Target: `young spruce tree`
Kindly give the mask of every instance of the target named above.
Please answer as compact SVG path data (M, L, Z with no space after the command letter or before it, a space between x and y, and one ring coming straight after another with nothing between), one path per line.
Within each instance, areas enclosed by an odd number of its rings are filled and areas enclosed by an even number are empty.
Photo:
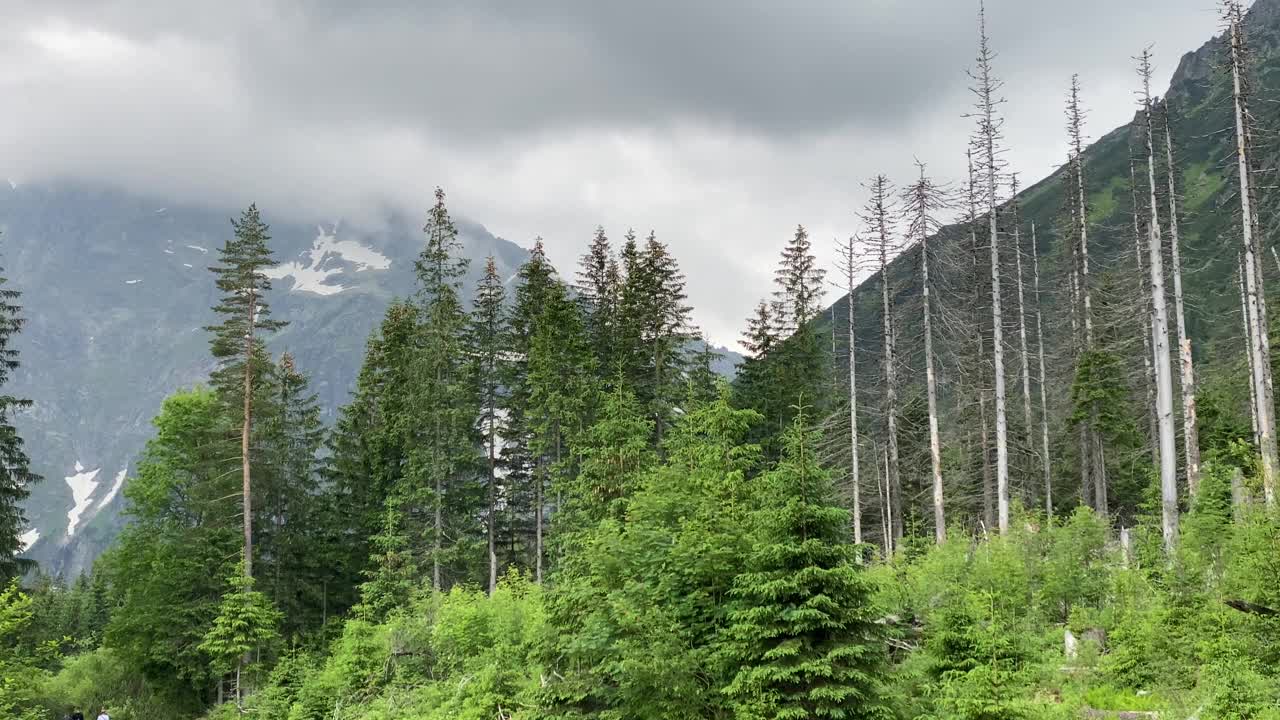
M854 560L847 536L849 514L838 506L830 476L818 465L817 438L805 429L806 415L800 410L785 435L783 458L775 469L761 477L758 504L753 518L754 548L745 571L733 581L723 661L737 672L724 690L736 706L739 717L768 718L892 718L880 696L887 660L871 597L872 587Z

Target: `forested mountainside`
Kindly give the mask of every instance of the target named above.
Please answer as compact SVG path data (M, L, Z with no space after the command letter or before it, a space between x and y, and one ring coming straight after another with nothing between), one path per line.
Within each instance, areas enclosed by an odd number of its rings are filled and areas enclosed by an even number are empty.
M208 358L206 330L215 293L206 272L231 231L230 220L238 211L141 196L105 187L76 184L37 186L0 184L0 247L5 267L31 309L26 327L16 342L24 364L13 380L14 393L37 401L17 418L36 472L43 477L26 505L31 556L47 572L73 579L110 543L121 526L122 488L153 429L151 422L167 393L205 381L214 363ZM309 372L327 423L332 421L354 386L366 338L390 300L413 291L413 262L422 244L420 220L391 216L382 228L366 229L328 218L313 225L272 222L272 246L281 262L271 298L292 323L271 342L274 352L290 351ZM495 255L502 277L510 279L528 251L495 237L477 224L461 223L460 229L466 255L474 260L465 286L473 287L485 256Z
M1171 141L1186 325L1196 363L1208 368L1237 369L1245 363L1238 272L1241 252L1230 77L1223 72L1225 41L1220 35L1182 57L1165 97L1152 104L1156 127L1156 192L1163 243L1170 243L1165 121ZM1072 396L1078 367L1074 359L1083 325L1080 299L1072 300L1073 274L1079 284L1078 231L1073 229L1073 165L1066 156L1061 170L1012 194L1005 188L998 222L1009 237L1009 251L1001 254L1004 341L1012 354L1008 362L1012 453L1025 464L1024 482L1042 454L1038 414L1026 428L1020 399L1018 274L1026 301L1025 322L1032 375L1036 367L1033 260L1038 261L1052 455L1071 460L1053 465L1053 485L1064 497L1081 495ZM1132 123L1110 130L1087 125L1088 88L1081 89L1084 147L1082 157L1091 288L1098 331L1125 366L1124 397L1134 404L1152 403L1139 372L1149 347L1138 338L1149 310L1142 287L1149 284L1145 240L1150 217L1143 113L1139 107ZM989 349L992 335L991 313L971 313L976 294L990 294L989 246L982 231L973 239L970 222L940 226L930 248L934 267L938 392L957 400L950 406L966 421L942 424L947 447L976 444L977 391L992 392L990 373L968 364L965 346L978 332ZM918 517L929 516L929 456L920 317L920 243L903 235L889 241L889 285L896 321L907 326L897 360L908 378L899 390L908 440L900 450L910 463L903 476L918 485L906 490ZM1257 173L1269 179L1280 162L1280 146L1271 140L1280 128L1280 116L1270 109L1280 95L1280 3L1268 0L1254 3L1247 20L1254 72ZM868 408L884 403L883 303L874 227L858 227L864 241L858 252L858 271L874 273L856 287L857 367ZM848 299L845 295L822 317L823 333L834 333L838 356L848 358ZM956 181L936 216L962 218L971 212L966 181ZM1257 262L1270 287L1280 275L1271 226L1263 223L1264 243ZM1244 373L1204 373L1205 391L1240 392L1247 386ZM1133 452L1148 452L1149 442L1124 441L1106 462L1116 468L1131 467ZM1128 485L1128 507L1136 509L1142 482L1129 471L1117 468L1112 474ZM969 467L964 475L974 482L953 491L970 496L981 492L981 468ZM1257 197L1260 217L1273 217L1280 199L1265 191ZM1128 430L1150 436L1148 423L1139 413ZM1044 504L1037 477L1023 499ZM1177 335L1170 319L1171 342L1176 356ZM1033 382L1030 396L1038 404L1039 393ZM1064 111L1070 83L1063 81ZM1087 137L1102 133L1091 145Z
M1068 152L1062 171L1025 189L1004 167L998 47L981 14L971 83L976 106L955 109L974 123L968 176L951 185L928 175L872 179L840 273L821 269L803 224L782 246L774 283L746 323L740 372L726 383L692 323L684 272L661 236L596 232L577 257L549 258L539 241L511 274L492 253L478 264L437 188L404 290L371 322L353 392L327 427L314 369L282 343L306 314L289 300L315 267L290 261L257 206L240 211L204 274L207 382L169 386L144 450L120 491L128 521L89 573L69 585L24 566L17 554L26 452L10 422L20 401L0 395L0 482L9 588L0 595L0 712L26 720L56 717L72 707L104 708L117 718L248 718L301 720L674 718L978 720L1093 717L1277 719L1280 713L1280 506L1272 346L1280 256L1270 246L1278 208L1274 69L1280 62L1280 0L1222 1L1221 36L1182 61L1167 97L1154 97L1150 51L1137 51L1137 118L1086 148L1088 88L1064 81ZM0 354L22 333L39 297L7 291L0 306ZM341 251L356 277L391 256L361 244ZM855 302L823 303L829 279L843 280Z

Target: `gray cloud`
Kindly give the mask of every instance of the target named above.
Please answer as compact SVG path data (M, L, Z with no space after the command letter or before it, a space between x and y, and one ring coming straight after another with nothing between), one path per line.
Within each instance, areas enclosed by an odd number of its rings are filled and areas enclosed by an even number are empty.
M882 170L904 178L915 155L946 177L960 174L969 100L964 72L973 54L977 3L948 0L620 2L593 0L350 3L277 0L177 3L158 0L11 0L2 12L11 40L0 52L0 93L10 111L0 117L0 164L19 179L70 176L107 180L135 189L240 204L253 197L275 212L373 217L381 206L421 208L434 184L446 185L459 211L520 243L542 233L560 264L570 263L598 222L620 235L629 224L669 238L689 275L700 322L720 341L730 341L755 298L766 293L772 259L797 222L804 222L821 245L852 232L863 179ZM1130 117L1131 54L1154 41L1164 74L1217 28L1212 0L1076 0L993 0L987 4L1000 74L1005 78L1010 159L1029 179L1043 175L1062 157L1061 103L1070 73L1081 73L1097 136Z

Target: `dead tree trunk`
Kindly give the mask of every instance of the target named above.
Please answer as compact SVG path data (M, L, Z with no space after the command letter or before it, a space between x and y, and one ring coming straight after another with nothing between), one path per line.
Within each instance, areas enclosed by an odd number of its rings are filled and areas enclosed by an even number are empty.
M1143 301L1147 318L1147 329L1142 332L1144 372L1147 403L1148 429L1148 447L1151 453L1153 466L1159 466L1159 457L1157 444L1158 432L1156 413L1156 397L1152 340L1150 329L1153 325L1153 311L1151 305L1151 292L1149 286L1149 278L1143 258L1143 235L1141 227L1140 204L1137 188L1136 166L1131 159L1130 165L1131 175L1131 190L1133 198L1133 217L1135 252L1135 259L1142 288Z
M1024 430L1027 452L1031 453L1034 446L1034 428L1032 418L1030 367L1027 332L1020 227L1020 218L1017 199L1018 189L1016 177L1011 188L1013 211L1013 245L1015 258L1016 288L1018 310L1019 352L1022 388ZM1026 495L1030 497L1031 483L1027 482L1025 487Z
M1177 462L1176 436L1173 413L1172 369L1163 261L1163 251L1156 190L1156 162L1150 82L1152 74L1149 51L1144 51L1140 59L1145 125L1150 218L1148 225L1148 244L1153 316L1152 332L1157 393L1157 411L1162 507L1162 528L1166 552L1172 553L1177 543L1178 523Z
M941 207L940 192L926 175L924 163L917 163L920 178L905 194L907 221L907 240L909 245L919 243L920 253L924 345L932 485L932 497L935 525L935 541L940 544L946 540L944 497L935 367L933 352L929 236L939 228L932 214Z
M1193 503L1197 495L1200 473L1200 458L1196 396L1196 383L1192 347L1187 327L1181 269L1178 207L1172 137L1169 117L1170 107L1166 98L1164 115L1165 145L1168 185L1169 220L1172 273L1179 348L1181 393L1183 414L1184 449L1188 489Z
M850 236L843 251L847 296L848 377L850 440L850 472L852 488L852 506L854 541L857 545L863 542L862 532L859 463L859 441L857 407L856 350L855 328L856 254L854 244L854 239Z
M1038 253L1036 231L1036 226L1032 224L1031 231L1033 270L1033 288L1036 304L1036 338L1039 375L1038 379L1041 411L1041 461L1043 474L1045 505L1047 517L1053 519L1053 502L1050 457L1049 432L1047 415L1046 372L1042 316L1042 304L1040 292L1040 276L1038 266Z
M980 14L980 42L977 60L978 129L977 140L980 164L984 179L989 230L989 243L991 270L992 356L993 363L996 464L996 498L999 529L1001 533L1007 532L1009 523L1009 484L1002 302L1000 271L998 207L999 203L998 182L1002 165L998 144L1002 120L996 116L998 83L992 75L992 62L994 57L985 28L985 10Z
M1244 333L1245 355L1249 376L1250 414L1255 448L1260 447L1259 426L1259 412L1257 390L1256 385L1253 381L1255 371L1254 366L1254 358L1251 348L1252 330L1249 320L1247 297L1244 280L1244 267L1242 254L1238 254L1237 273L1237 279L1240 301L1240 311Z
M1261 458L1264 498L1268 507L1274 507L1276 500L1275 484L1278 461L1275 433L1275 413L1272 399L1269 340L1260 264L1257 214L1251 176L1252 170L1251 116L1248 109L1249 99L1245 81L1247 70L1247 55L1241 6L1237 0L1227 0L1225 4L1229 38L1237 164L1244 259L1244 278L1250 334L1249 338L1252 363L1252 380L1257 398L1259 449Z

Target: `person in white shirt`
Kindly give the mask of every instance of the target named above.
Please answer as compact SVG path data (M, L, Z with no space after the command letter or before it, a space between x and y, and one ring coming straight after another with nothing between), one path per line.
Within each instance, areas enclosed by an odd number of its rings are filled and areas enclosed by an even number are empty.
M101 708L99 716L98 714L97 720L111 720L105 708Z

